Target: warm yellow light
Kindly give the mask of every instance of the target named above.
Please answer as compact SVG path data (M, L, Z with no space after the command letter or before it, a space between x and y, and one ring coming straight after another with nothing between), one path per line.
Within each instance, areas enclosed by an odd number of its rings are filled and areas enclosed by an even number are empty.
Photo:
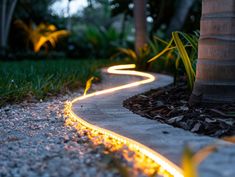
M160 154L146 146L136 141L118 134L109 130L93 125L89 123L80 117L79 117L73 112L72 107L73 103L90 97L98 95L105 94L119 90L140 85L148 83L154 81L155 77L152 75L147 73L131 70L122 70L125 69L134 69L136 65L132 64L126 65L120 65L111 67L106 70L110 73L115 74L132 75L137 76L146 77L146 79L123 85L99 91L93 93L78 97L71 101L66 103L65 110L69 118L65 120L67 125L73 124L73 122L79 122L80 124L76 126L76 130L82 130L87 129L89 133L89 137L95 141L93 137L97 136L101 136L103 142L113 146L112 149L117 149L123 145L127 145L129 148L140 156L145 156L141 159L145 161L144 162L149 164L152 163L151 165L158 168L158 173L166 177L166 176L183 177L183 174L181 169Z

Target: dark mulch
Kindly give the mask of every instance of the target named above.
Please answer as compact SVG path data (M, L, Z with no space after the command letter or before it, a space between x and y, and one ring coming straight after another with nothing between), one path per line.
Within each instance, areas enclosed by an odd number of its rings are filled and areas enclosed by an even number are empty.
M143 93L130 98L124 101L123 105L130 110L135 113L147 118L157 120L163 123L166 123L176 127L182 128L189 131L200 134L207 135L214 137L221 137L235 135L235 104L229 104L217 105L208 107L198 106L190 107L188 103L189 98L190 94L185 83L181 82L175 86L172 85Z

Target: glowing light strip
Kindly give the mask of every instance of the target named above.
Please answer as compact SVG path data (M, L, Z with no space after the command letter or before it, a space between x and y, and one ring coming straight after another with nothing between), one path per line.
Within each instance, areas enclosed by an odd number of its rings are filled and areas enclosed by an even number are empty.
M131 75L144 77L148 78L146 79L128 84L123 85L99 91L83 96L78 97L73 100L72 101L67 103L66 108L65 108L69 115L73 120L74 121L78 122L89 129L97 132L102 134L102 135L110 137L130 147L135 149L154 161L157 164L166 171L175 177L183 177L183 173L181 169L173 163L160 154L146 146L136 141L118 134L109 130L99 127L89 123L75 114L72 109L73 103L90 97L98 95L105 94L119 90L136 86L152 82L156 79L153 75L147 73L131 70L121 70L124 69L134 69L136 65L132 64L127 64L129 65L119 65L108 68L108 73L117 74L127 75Z

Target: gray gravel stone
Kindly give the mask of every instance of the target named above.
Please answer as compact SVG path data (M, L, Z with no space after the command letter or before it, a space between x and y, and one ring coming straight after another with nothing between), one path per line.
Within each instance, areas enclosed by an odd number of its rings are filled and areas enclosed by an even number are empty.
M65 118L63 113L64 105L64 100L70 99L81 93L75 93L71 95L43 102L33 103L26 103L26 102L16 105L8 105L0 109L0 177L23 177L27 176L34 177L70 177L88 177L92 176L103 177L112 177L121 176L119 172L115 167L111 168L108 164L102 162L103 154L104 149L94 146L85 135L80 135L73 128L64 126L64 120Z

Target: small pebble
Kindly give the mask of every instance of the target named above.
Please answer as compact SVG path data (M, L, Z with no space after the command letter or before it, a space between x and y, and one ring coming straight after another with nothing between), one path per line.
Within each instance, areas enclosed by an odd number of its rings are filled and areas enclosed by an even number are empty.
M69 99L71 100L74 96L81 95L81 93L74 93L69 97L68 95L64 97L47 101L40 100L39 102L27 103L27 102L15 105L10 105L0 108L0 124L1 134L4 129L3 136L0 135L0 177L23 177L27 176L40 177L61 176L84 177L96 176L109 177L118 177L122 174L114 167L110 168L107 164L102 164L101 158L103 157L104 148L97 149L90 141L86 134L87 133L80 134L73 128L64 126L64 120L66 119L64 115L64 100ZM143 176L140 172L138 176Z

